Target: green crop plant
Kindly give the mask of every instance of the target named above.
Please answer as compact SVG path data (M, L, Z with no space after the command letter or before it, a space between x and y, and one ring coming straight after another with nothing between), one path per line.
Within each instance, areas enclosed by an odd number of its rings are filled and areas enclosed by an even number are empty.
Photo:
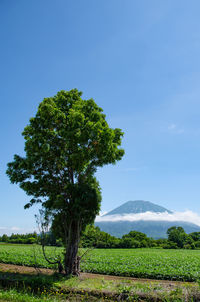
M81 264L81 270L87 272L121 276L130 277L172 280L195 281L199 280L200 272L200 250L182 250L151 249L145 248L143 249L94 249L86 256L84 261ZM0 262L17 264L27 266L35 266L47 268L53 268L45 260L42 254L41 248L39 246L35 247L36 253L35 251L36 257L34 257L34 250L33 246L27 245L0 245ZM64 248L58 247L55 252L62 255ZM54 248L55 247L47 247L47 252L50 256Z

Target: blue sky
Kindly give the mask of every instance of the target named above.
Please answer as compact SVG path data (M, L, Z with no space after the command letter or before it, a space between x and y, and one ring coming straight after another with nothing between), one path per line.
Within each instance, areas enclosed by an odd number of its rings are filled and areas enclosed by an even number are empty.
M121 128L124 132L123 146L126 153L122 161L115 166L108 166L99 170L97 174L102 190L102 211L107 211L129 200L141 199L152 201L172 210L181 211L190 210L200 215L200 61L200 21L199 16L200 2L181 0L174 1L146 0L60 0L56 1L50 0L22 0L14 1L0 0L0 83L1 117L0 121L2 146L0 150L0 233L15 231L30 231L35 225L34 215L37 211L36 207L25 211L23 207L29 197L15 185L11 185L5 173L7 163L12 160L14 154L23 154L24 143L21 133L30 117L35 115L39 103L45 97L52 96L62 89L69 90L75 87L82 91L84 98L94 98L98 105L103 108L110 126Z

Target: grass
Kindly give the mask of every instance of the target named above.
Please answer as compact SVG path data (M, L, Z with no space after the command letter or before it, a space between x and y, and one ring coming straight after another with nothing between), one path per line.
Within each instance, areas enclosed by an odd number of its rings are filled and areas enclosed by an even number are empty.
M93 250L87 254L85 261L81 263L81 270L86 272L132 277L158 279L174 280L193 281L199 280L200 276L200 250L176 250L154 249L97 249ZM3 245L0 245L0 262L31 266L45 267L47 268L52 267L45 260L42 254L40 246L22 245ZM63 248L48 247L47 252L51 258L53 254L62 255Z
M199 287L195 284L189 284L185 283L181 284L171 284L171 286L154 281L145 283L140 281L136 282L132 280L116 278L112 280L108 280L102 277L90 279L88 278L79 278L75 277L66 279L59 275L49 276L44 275L34 276L22 274L6 273L0 272L0 301L32 302L57 301L89 301L93 302L102 301L119 301L123 300L130 301L167 301L165 302L186 301L186 296L188 301L199 301L200 295ZM38 282L39 280L42 285L40 288Z
M8 289L6 290L0 289L0 301L4 302L4 301L23 302L41 302L66 301L66 299L64 300L63 298L63 301L60 297L36 296L35 294L28 292L24 292L18 291L15 289Z

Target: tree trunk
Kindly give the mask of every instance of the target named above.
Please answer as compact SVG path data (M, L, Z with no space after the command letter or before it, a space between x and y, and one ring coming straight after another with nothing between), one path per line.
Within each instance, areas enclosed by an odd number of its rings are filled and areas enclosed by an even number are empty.
M78 221L72 221L69 227L68 232L68 236L66 246L64 263L65 267L65 271L67 275L73 275L78 276L80 273L80 269L79 265L80 259L77 255L78 251L78 247L80 239L80 222Z

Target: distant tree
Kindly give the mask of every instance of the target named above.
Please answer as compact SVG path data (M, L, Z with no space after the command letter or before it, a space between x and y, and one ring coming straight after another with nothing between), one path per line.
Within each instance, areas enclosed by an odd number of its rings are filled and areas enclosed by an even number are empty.
M131 231L127 234L122 236L122 245L124 244L123 241L123 240L127 239L131 239L132 245L132 247L137 247L135 248L142 247L150 247L154 245L155 245L155 241L151 238L148 238L147 235L141 232L137 231Z
M34 232L35 233L23 234L12 234L9 236L5 235L4 234L0 240L1 241L11 243L29 244L32 244L37 242L38 238L37 234Z
M3 234L2 239L1 237L2 242L8 242L8 236L5 234Z
M99 227L95 227L94 225L88 225L82 235L81 242L81 246L83 247L87 247L106 248L115 248L119 246L120 239L110 235L110 234L107 233L100 230Z
M14 161L8 164L7 174L12 183L17 183L28 195L33 197L25 206L26 209L37 203L41 203L46 212L46 215L52 216L52 228L62 239L65 245L65 250L64 265L66 274L78 274L78 265L79 263L77 255L80 236L86 225L93 222L100 208L101 194L99 185L94 175L98 167L102 167L106 164L114 164L121 159L124 153L123 149L119 148L123 134L119 128L113 129L109 127L101 108L97 106L93 99L85 100L81 98L82 93L75 89L68 91L59 91L55 97L45 98L40 104L35 117L30 119L29 125L25 127L23 134L25 141L25 156L14 155Z
M137 231L131 231L127 234L122 236L122 238L134 238L134 239L139 241L146 240L148 238L147 235L141 232Z
M195 248L200 249L200 239L199 241L195 241L194 246L195 244Z
M172 227L167 230L168 240L172 242L176 243L179 248L183 248L185 242L187 238L187 235L182 227L178 227L174 226Z
M162 246L162 245L167 243L168 242L167 238L159 238L161 239L156 239L155 241L158 246Z
M192 236L189 235L191 234L187 235L185 240L184 243L184 248L189 249L195 249L195 243L192 237Z
M120 247L125 248L135 248L139 247L139 243L138 241L134 242L136 241L132 238L128 237L123 237L125 238L122 238L120 243Z
M193 232L188 235L195 241L200 241L200 232Z
M178 248L177 243L170 241L167 242L161 245L163 247L161 248L168 249L177 249Z

